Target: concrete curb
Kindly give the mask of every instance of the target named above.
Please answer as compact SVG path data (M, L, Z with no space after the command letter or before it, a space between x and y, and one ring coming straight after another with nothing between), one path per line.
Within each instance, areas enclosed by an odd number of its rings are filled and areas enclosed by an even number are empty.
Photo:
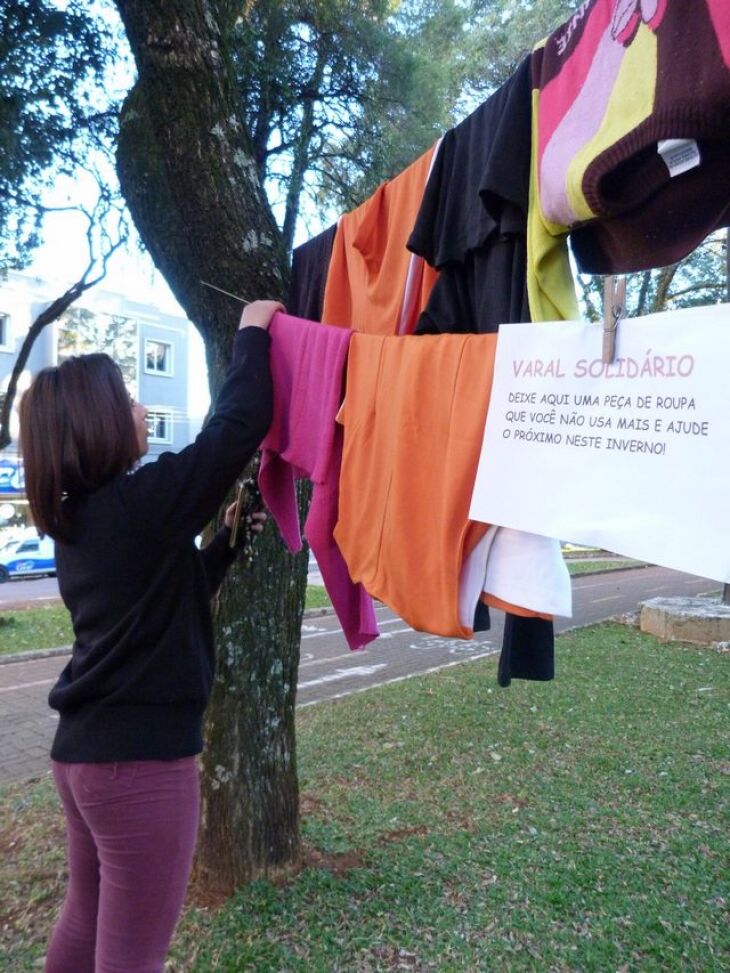
M647 562L606 569L581 572L571 575L571 578L576 578L576 579L598 575L606 575L623 572L631 570L637 570L652 566Z
M32 650L24 652L7 654L0 656L0 666L13 663L20 663L69 654L71 650L71 645L39 650Z

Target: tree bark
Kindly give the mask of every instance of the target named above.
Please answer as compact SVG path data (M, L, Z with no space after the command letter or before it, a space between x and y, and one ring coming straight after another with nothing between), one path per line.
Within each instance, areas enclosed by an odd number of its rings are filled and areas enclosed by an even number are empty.
M250 299L284 295L287 273L285 249L261 187L250 141L237 106L216 5L208 0L116 0L138 67L138 80L123 107L117 162L121 186L142 239L183 307L204 337L213 396L225 372L241 305L199 284L202 279ZM300 856L294 724L294 705L307 556L289 557L270 525L257 543L252 566L234 565L216 604L217 673L208 715L202 785L203 806L197 868L201 882L210 890L226 892L261 875L271 876L297 869Z
M218 597L216 678L208 712L205 747L202 760L203 805L196 866L197 879L209 890L227 892L262 875L272 878L295 873L300 863L299 821L294 719L301 619L306 581L307 553L299 554L296 559L282 553L282 545L272 528L255 545L254 563L248 570L238 565L229 574ZM246 602L242 602L242 588L246 593Z

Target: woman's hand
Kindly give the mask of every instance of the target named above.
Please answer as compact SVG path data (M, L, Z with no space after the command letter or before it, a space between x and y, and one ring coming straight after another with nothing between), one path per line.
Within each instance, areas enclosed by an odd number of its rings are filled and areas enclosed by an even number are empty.
M246 518L246 522L250 524L249 529L252 533L258 534L262 532L268 515L263 511L258 511L252 514L250 518ZM224 520L224 524L228 529L232 529L233 525L236 507L235 502L228 506L225 513Z
M280 302L271 300L259 300L250 303L244 308L239 325L239 330L248 327L258 327L265 330L268 329L271 319L276 312L285 312L286 308Z

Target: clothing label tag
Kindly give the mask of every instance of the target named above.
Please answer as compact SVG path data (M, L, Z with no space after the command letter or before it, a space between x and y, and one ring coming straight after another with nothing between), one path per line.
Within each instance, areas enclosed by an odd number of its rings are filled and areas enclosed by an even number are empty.
M692 139L667 139L658 141L658 151L667 167L672 178L699 165L701 161L699 149L696 141Z

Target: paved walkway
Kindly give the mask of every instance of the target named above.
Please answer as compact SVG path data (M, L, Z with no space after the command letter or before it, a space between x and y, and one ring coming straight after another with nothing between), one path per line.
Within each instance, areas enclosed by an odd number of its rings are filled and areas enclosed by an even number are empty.
M45 771L48 764L49 746L58 717L56 713L48 708L39 706L39 695L47 694L62 668L63 659L57 658L34 660L0 666L0 781L14 780Z

